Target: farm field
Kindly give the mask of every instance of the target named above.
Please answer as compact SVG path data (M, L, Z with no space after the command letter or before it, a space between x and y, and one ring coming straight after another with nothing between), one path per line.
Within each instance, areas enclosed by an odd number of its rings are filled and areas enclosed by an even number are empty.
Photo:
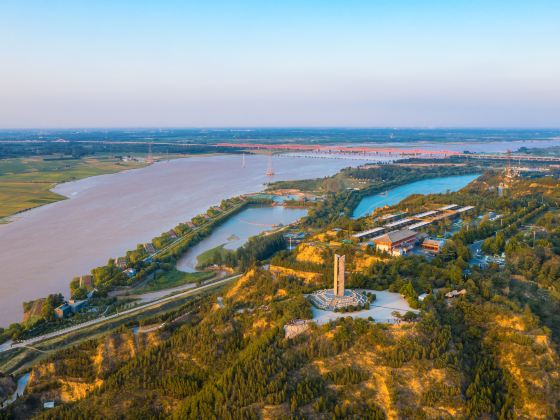
M58 159L34 157L35 158L8 159L0 161L0 222L7 221L6 217L46 204L65 199L63 196L50 191L56 184L81 179L92 176L113 173L145 166L145 163L133 162L121 162L118 158L110 157L91 157L80 159L62 158Z

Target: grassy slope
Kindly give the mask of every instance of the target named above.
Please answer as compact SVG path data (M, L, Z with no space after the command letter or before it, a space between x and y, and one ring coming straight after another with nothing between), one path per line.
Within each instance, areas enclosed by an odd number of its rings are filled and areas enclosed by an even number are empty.
M204 252L197 257L197 267L206 267L215 262L216 256L219 253L223 258L229 251L224 248L225 244L223 244L208 250Z
M147 293L180 286L184 284L207 280L213 277L216 274L205 272L187 273L176 270L172 270L167 272L158 272L156 279L151 281L144 287L134 290L135 294Z
M94 158L59 160L43 160L39 158L25 159L9 159L0 161L0 219L28 209L64 199L65 197L50 191L57 183L67 182L97 175L119 172L123 170L141 167L144 165L132 162L125 163L113 158L100 157Z
M323 193L330 192L339 192L349 188L357 188L364 187L364 185L352 179L342 172L341 172L329 177L306 180L279 181L271 183L267 186L267 191L279 189L296 189L307 192Z
M46 299L45 298L42 298L31 301L29 305L29 310L25 311L24 316L24 323L30 322L31 323L35 321L41 317L42 307Z

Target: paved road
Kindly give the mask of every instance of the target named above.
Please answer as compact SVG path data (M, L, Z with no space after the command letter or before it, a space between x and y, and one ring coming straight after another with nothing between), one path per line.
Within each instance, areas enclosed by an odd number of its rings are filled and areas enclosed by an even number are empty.
M105 316L66 328L16 343L8 342L0 345L0 353L16 348L26 347L54 337L60 336L94 325L113 319L117 319L135 312L144 310L151 307L159 305L163 303L207 289L212 288L240 277L242 275L235 275L203 286L170 296L159 299L113 315Z
M468 246L471 253L471 260L469 261L469 265L474 266L479 266L484 264L485 263L484 256L481 252L481 248L484 241L485 240L479 240L474 242Z

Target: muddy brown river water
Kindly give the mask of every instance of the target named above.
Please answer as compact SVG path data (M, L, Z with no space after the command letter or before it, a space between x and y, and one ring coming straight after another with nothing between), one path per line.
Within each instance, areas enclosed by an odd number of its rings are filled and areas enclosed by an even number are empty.
M273 158L275 177L266 177L267 158L263 156L246 156L246 166L242 167L240 155L216 156L186 158L157 163L145 168L115 174L98 176L57 186L54 191L70 198L20 214L13 222L0 226L0 327L22 319L22 302L57 292L67 294L70 280L75 276L88 273L94 267L105 264L109 258L116 257L182 222L186 221L226 198L263 189L263 184L272 180L304 179L332 175L344 167L360 165L360 161L331 160L304 158Z
M58 292L67 294L70 280L75 276L88 273L94 267L105 264L109 258L119 256L178 224L186 221L226 198L245 193L260 191L271 178L266 176L267 158L263 156L246 156L246 166L242 167L240 155L225 155L187 158L158 163L145 168L115 174L99 176L59 185L54 191L70 198L20 214L12 223L0 225L0 327L22 319L22 302ZM275 175L272 180L306 179L331 175L348 166L357 166L365 162L353 155L336 159L324 159L319 156L305 157L285 157L273 159ZM494 142L487 140L483 142L457 143L425 142L397 145L405 147L416 147L478 152L499 152L520 147L546 147L560 144L560 138L546 141Z

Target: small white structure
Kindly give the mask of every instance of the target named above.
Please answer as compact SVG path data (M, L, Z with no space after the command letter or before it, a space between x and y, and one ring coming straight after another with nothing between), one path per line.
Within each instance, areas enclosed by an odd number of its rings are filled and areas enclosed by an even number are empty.
M45 403L44 401L43 408L46 409L51 409L55 407L55 402L53 401L46 401Z
M466 295L467 292L466 289L459 290L461 291L454 290L445 294L445 297L448 298L453 298L459 296Z
M427 293L423 293L418 296L418 301L422 302L423 301L430 295Z
M286 338L290 339L308 330L312 321L308 320L297 319L291 321L284 325L285 337Z

